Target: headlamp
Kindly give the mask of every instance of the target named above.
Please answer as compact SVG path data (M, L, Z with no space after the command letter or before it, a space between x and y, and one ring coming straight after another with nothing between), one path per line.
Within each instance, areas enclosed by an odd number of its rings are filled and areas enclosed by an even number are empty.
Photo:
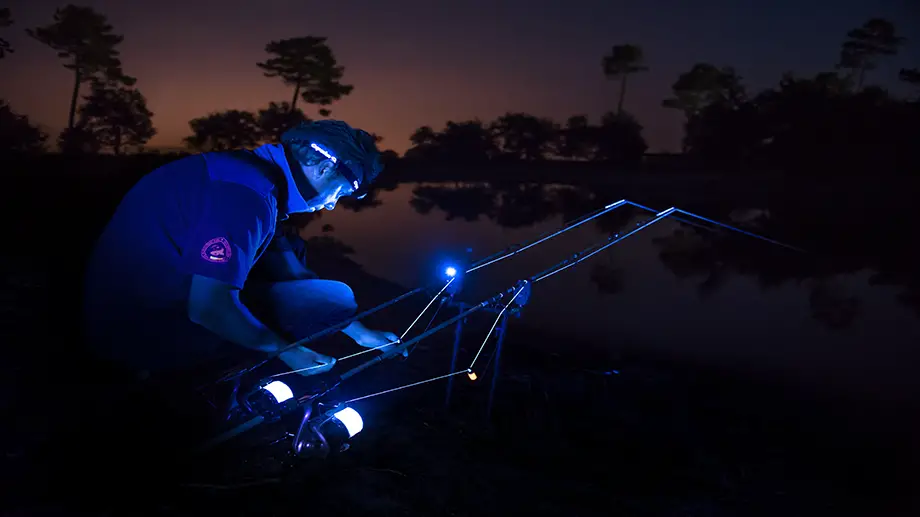
M345 162L341 161L332 153L323 147L311 141L310 147L330 160L336 165L336 170L340 172L345 179L349 182L352 188L352 195L358 199L362 198L366 195L366 191L361 190L362 184L358 176Z

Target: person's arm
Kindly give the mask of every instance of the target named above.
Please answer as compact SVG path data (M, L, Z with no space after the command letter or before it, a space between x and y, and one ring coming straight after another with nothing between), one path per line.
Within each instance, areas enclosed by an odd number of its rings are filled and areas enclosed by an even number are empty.
M286 233L279 229L266 250L254 266L252 273L254 278L271 282L275 282L310 279L319 278L316 274L307 268L305 258L306 253L305 244L299 235Z
M182 248L183 255L182 266L192 277L188 299L188 315L191 321L232 342L248 348L271 353L284 346L284 341L251 314L239 300L239 294L263 244L271 237L276 215L270 200L242 185L218 181L212 186Z
M195 274L192 279L189 297L189 319L229 341L244 347L267 353L274 353L286 346L286 342L257 319L240 301L238 289L231 285L215 279Z
M189 316L191 320L229 341L248 348L271 354L287 349L278 355L293 371L306 376L325 372L332 368L336 362L334 358L328 357L302 346L290 347L288 343L274 333L250 313L239 299L239 289L222 281L199 275L193 275L189 301Z

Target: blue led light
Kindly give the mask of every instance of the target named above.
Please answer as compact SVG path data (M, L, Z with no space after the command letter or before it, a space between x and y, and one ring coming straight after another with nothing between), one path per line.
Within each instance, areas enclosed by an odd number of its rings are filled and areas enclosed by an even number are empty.
M310 146L315 150L329 159L334 163L337 163L337 158L329 152L314 143L311 143Z
M447 267L445 271L445 274L449 277L455 277L457 273L457 269L453 267Z
M273 396L278 403L282 403L293 398L293 393L290 387L289 387L284 383L280 381L273 381L262 388Z
M363 429L363 420L359 413L352 408L347 407L335 413L334 412L334 417L344 425L349 434L349 438L353 437Z

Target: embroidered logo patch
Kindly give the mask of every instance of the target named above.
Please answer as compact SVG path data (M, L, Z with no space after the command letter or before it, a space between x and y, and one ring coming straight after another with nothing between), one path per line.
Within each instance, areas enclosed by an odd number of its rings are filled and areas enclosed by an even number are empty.
M224 237L218 237L208 241L201 250L201 257L208 262L219 263L225 263L231 258L232 254L231 248L229 243Z

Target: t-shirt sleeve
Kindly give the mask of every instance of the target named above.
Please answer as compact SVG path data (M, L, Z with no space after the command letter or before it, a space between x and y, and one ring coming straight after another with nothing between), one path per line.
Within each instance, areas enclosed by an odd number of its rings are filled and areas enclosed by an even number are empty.
M267 199L245 186L227 182L216 182L210 187L196 221L192 222L183 254L183 265L186 272L212 278L242 289L247 277L263 246L272 236L275 215Z

